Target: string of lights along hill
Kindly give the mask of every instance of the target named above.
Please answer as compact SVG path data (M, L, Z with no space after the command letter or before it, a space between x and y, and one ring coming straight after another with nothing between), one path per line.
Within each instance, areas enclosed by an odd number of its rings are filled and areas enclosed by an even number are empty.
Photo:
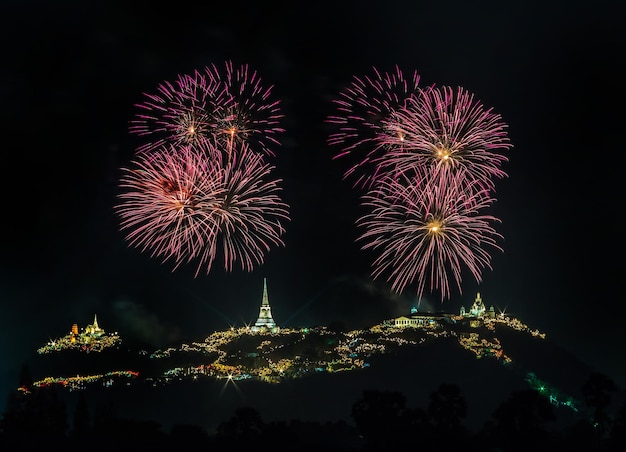
M370 358L408 348L424 346L437 340L457 339L459 346L480 358L494 359L506 367L514 366L514 358L506 350L508 344L501 342L499 331L513 330L525 334L534 341L544 340L546 335L503 312L496 313L493 305L487 308L479 292L469 309L461 306L459 313L419 311L414 305L408 314L385 320L368 328L344 332L330 330L324 326L305 326L298 328L279 328L273 318L268 296L267 281L264 277L262 297L258 318L254 325L232 326L226 330L213 332L202 341L184 343L150 352L143 349L133 351L138 368L147 360L151 363L146 372L135 369L114 369L96 374L83 373L73 376L47 376L34 382L35 387L58 385L70 390L79 390L95 384L107 387L136 384L148 384L155 386L202 378L223 379L226 383L244 380L255 380L274 384L319 373L330 373L365 370L370 367ZM123 341L117 333L110 334L100 327L94 315L94 322L81 330L74 323L69 334L59 339L52 340L38 350L38 354L55 354L75 351L96 359L100 352L119 348ZM565 394L529 370L525 381L555 404L576 410L580 402ZM179 367L168 367L169 360L179 361L191 363L196 358L200 363ZM298 354L289 356L288 349ZM17 388L28 393L29 388ZM155 367L162 370L155 374ZM164 364L154 366L155 361Z

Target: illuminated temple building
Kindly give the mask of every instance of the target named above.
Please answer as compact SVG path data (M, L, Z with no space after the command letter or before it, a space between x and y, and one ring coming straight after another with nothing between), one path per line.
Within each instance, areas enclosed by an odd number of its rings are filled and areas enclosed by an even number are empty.
M94 315L94 320L92 324L88 325L84 328L83 332L79 332L78 325L73 323L69 338L72 343L76 342L80 342L85 343L98 339L104 335L105 335L105 331L98 325L97 316L98 315Z
M476 299L470 308L469 313L466 313L464 305L460 307L460 315L464 317L470 316L473 317L481 317L486 315L491 318L495 318L495 312L493 304L487 312L479 292L477 294Z
M117 332L111 333L106 333L104 329L99 326L96 314L92 323L88 325L83 329L79 329L78 324L73 323L70 332L65 336L54 340L50 340L46 345L38 349L39 354L69 349L79 349L86 352L93 351L101 351L106 348L112 347L117 345L122 341Z
M481 320L485 318L495 319L495 311L493 305L487 311L479 293L478 292L475 300L467 313L465 306L461 306L459 315L445 312L420 312L415 306L411 310L410 315L397 317L392 320L395 327L423 327L434 326L440 323L455 323L459 321L467 320L472 327L480 326Z
M251 328L251 331L256 332L268 332L275 333L279 331L279 328L276 324L272 316L268 296L266 278L264 278L264 282L262 300L259 316L255 323Z

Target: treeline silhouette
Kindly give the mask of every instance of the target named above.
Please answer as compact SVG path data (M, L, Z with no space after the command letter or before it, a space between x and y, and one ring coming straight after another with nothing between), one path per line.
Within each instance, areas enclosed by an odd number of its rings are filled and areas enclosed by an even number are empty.
M159 422L129 419L118 414L110 404L98 404L91 416L86 395L81 393L70 417L66 405L55 386L41 388L33 387L28 368L24 366L20 375L19 388L8 395L6 410L0 420L0 451L58 450L123 451L156 451L192 449L199 451L224 450L249 450L253 448L279 447L290 450L360 451L462 451L466 452L551 451L556 450L613 452L626 450L626 400L615 410L612 404L614 395L619 389L611 379L602 373L592 373L581 388L585 406L577 415L562 422L558 422L563 409L555 406L535 389L515 391L495 409L490 418L479 431L470 431L465 425L469 407L457 384L442 383L431 393L428 405L423 408L408 407L403 393L394 391L367 390L352 404L351 412L353 423L338 421L324 423L298 420L265 422L259 410L249 406L240 406L231 417L220 422L215 432L210 433L200 426L192 424L175 424L167 432Z

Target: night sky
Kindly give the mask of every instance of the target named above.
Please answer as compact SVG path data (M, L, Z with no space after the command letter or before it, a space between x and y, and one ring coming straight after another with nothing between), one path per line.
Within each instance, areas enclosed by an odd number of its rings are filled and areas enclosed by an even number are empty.
M97 313L100 327L159 346L179 338L203 338L213 331L252 322L258 317L264 277L276 323L289 328L341 321L348 325L371 324L405 313L417 302L411 286L402 295L392 295L386 282L369 278L371 257L356 244L359 191L342 178L346 162L331 159L335 150L325 142L332 127L323 120L336 110L331 101L357 76L400 67L407 76L418 70L421 85L462 86L503 117L513 147L503 168L509 177L498 181L492 214L501 219L504 253L493 252L492 270L484 270L482 283L469 279L442 304L438 297L426 295L420 307L455 312L470 305L479 291L486 305L512 314L626 388L624 302L624 235L622 226L625 104L624 57L626 46L625 9L621 1L402 2L393 0L297 3L278 9L262 7L260 2L224 2L208 7L199 2L178 2L160 8L146 2L64 2L4 1L0 9L1 30L0 99L5 183L0 283L0 396L16 386L18 370L48 339L66 335L73 323L86 327ZM153 92L158 84L213 63L219 66L228 60L251 66L280 101L284 131L273 162L291 212L283 247L271 249L264 264L252 272L226 272L218 266L194 279L194 265L177 270L126 244L114 210L121 168L128 165L141 141L127 130L143 92Z

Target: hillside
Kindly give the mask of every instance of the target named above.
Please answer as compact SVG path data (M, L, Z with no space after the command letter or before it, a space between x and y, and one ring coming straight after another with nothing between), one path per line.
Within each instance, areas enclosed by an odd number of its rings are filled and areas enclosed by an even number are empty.
M402 392L411 407L426 407L429 395L442 383L456 383L460 388L469 405L468 427L477 429L487 421L494 409L514 391L541 386L545 394L566 416L573 416L581 403L580 388L593 370L545 339L544 335L511 318L484 319L480 322L452 321L445 317L436 317L421 327L400 328L386 322L367 329L335 332L324 327L283 330L276 334L248 332L244 329L215 332L201 340L182 341L164 349L147 350L144 345L121 343L96 353L87 353L79 349L64 350L40 354L32 364L35 385L59 385L69 389L65 395L72 407L79 391L85 391L91 401L92 408L101 403L113 404L127 417L156 420L166 426L182 422L203 425L211 429L241 406L253 406L267 421L295 419L319 421L350 420L351 405L368 389Z

